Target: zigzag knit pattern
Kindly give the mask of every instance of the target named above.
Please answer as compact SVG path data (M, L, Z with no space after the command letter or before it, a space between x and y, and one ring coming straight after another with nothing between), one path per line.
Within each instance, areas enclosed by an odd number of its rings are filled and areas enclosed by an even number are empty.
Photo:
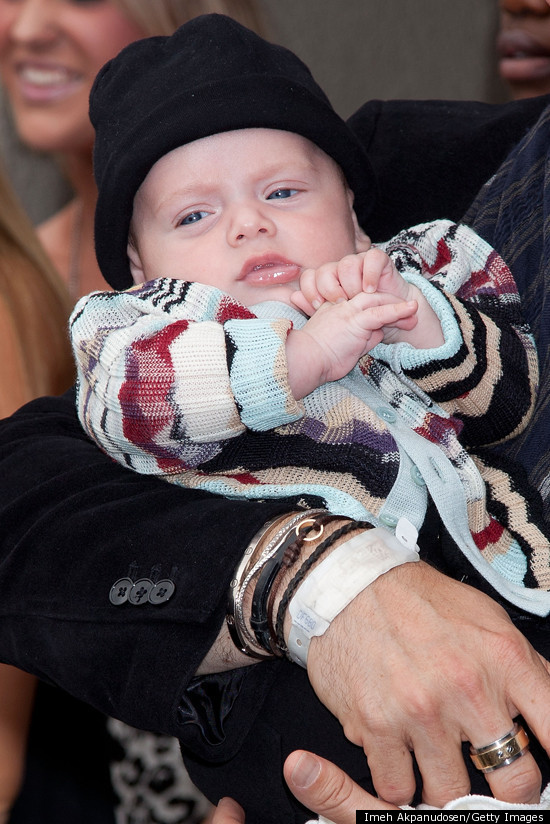
M510 271L499 255L470 229L444 220L406 230L384 245L404 277L420 287L440 318L445 340L440 347L420 350L404 344L379 345L344 379L324 385L298 403L288 385L285 342L289 329L306 321L295 309L276 303L258 305L253 312L213 287L165 278L119 293L95 293L78 302L71 319L71 333L79 374L78 406L81 421L88 434L114 459L139 472L159 475L174 483L234 497L255 498L305 496L338 513L391 525L390 510L421 526L429 493L434 497L444 524L456 517L455 485L424 486L420 464L422 444L435 446L457 481L465 500L465 526L482 560L513 586L550 590L549 541L534 520L529 502L505 472L474 456L473 449L512 437L526 426L533 406L538 372L533 340L521 317L520 301Z

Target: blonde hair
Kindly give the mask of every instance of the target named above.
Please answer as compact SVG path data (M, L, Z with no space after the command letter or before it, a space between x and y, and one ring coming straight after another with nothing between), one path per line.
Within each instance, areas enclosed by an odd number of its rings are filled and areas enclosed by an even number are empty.
M170 35L181 25L196 16L206 13L219 13L228 15L261 34L265 34L265 26L262 15L256 0L114 0L115 4L143 30L146 36L163 35Z
M41 246L34 230L8 183L4 172L0 168L0 299L5 322L0 333L5 336L16 367L16 375L22 390L14 395L14 403L10 406L10 386L0 386L0 407L3 415L10 414L19 403L45 394L58 394L68 388L74 380L74 370L67 330L67 322L71 306L68 293Z

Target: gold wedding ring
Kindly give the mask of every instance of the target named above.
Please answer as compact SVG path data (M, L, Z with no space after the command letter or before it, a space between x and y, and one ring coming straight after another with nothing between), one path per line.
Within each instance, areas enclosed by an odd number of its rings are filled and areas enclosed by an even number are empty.
M510 764L529 750L529 739L524 729L518 723L514 723L514 727L506 734L492 743L479 748L470 747L470 756L476 768L485 774Z

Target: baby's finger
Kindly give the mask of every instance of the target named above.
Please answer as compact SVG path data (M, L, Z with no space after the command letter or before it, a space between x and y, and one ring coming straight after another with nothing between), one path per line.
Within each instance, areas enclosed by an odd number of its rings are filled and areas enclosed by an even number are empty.
M307 299L303 292L300 290L291 293L290 298L292 305L293 305L302 312L310 318L314 313L318 307L314 307Z
M300 291L304 299L314 311L322 304L325 300L319 291L317 284L317 280L318 270L310 268L303 270L300 276ZM294 303L294 293L292 297ZM307 314L311 314L313 312L307 312Z
M372 306L363 310L358 317L359 323L366 329L372 330L381 328L385 326L395 326L399 322L414 316L418 307L416 300L403 302L382 304L377 306Z
M418 322L418 317L416 311L414 313L406 317L396 321L391 325L394 327L400 329L404 331L410 331L415 328Z
M315 285L319 295L326 301L333 303L337 303L347 300L348 296L341 282L341 271L345 271L346 267L344 262L346 258L338 262L325 264L315 271Z
M351 299L363 291L363 268L364 254L347 255L340 260L337 266L336 276L339 283L344 292L347 299Z
M373 247L363 256L362 265L362 290L367 293L372 293L378 290L381 276L388 272L393 273L393 263L387 254L379 248Z

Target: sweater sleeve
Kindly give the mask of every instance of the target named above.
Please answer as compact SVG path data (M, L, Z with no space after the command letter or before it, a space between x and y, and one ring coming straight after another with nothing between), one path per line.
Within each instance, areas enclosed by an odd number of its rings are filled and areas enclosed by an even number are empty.
M294 400L288 384L285 341L292 324L289 319L260 319L239 303L213 287L162 278L124 292L97 292L79 301L70 320L72 344L78 370L78 412L85 431L113 458L143 474L171 474L199 466L217 455L224 441L236 437L246 429L263 430L293 421L302 416L302 406Z
M444 221L437 221L405 230L383 246L392 257L403 276L421 289L438 315L444 335L444 345L430 349L416 349L406 344L379 345L371 353L414 384L447 412L462 420L461 440L468 446L489 444L515 436L525 428L533 411L538 381L538 364L533 337L523 320L517 288L509 268L495 250L467 226Z

